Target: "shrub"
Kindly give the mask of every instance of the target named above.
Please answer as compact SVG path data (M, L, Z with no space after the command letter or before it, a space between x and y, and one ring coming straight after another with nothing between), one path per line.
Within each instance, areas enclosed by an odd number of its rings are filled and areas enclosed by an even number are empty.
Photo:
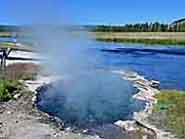
M168 129L177 135L180 139L184 139L185 137L185 92L173 90L164 90L156 96L158 100L158 102L154 109L154 113L161 113L161 112L165 113L165 118L162 122L165 122L166 128ZM163 123L159 123L161 124Z
M13 96L15 92L15 91L19 90L19 89L22 85L17 81L10 81L4 80L0 80L0 100L1 102L8 101L13 98Z

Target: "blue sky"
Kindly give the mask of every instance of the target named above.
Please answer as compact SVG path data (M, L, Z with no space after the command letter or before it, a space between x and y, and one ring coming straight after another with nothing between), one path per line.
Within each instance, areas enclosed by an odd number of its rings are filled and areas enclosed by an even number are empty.
M152 21L159 21L165 23L170 22L174 20L185 16L185 0L1 0L0 9L0 24L29 24L36 21L43 22L47 22L48 20L56 22L62 19L68 22L75 24L120 24L141 22Z

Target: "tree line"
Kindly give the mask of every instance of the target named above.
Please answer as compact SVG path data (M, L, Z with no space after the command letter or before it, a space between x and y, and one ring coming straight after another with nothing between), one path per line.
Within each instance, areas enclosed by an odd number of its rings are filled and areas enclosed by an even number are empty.
M170 24L162 24L158 22L154 22L156 23L142 23L132 24L128 24L121 26L122 25L118 26L105 25L89 26L84 26L89 30L95 32L185 32L185 23L180 23L174 24L168 25Z
M70 30L77 30L75 31L82 30L87 30L95 32L185 32L185 20L180 22L175 22L171 24L162 24L158 22L150 23L147 22L145 23L129 24L116 26L114 25L95 25L77 26L79 25L71 26L67 26L66 28ZM0 32L18 32L22 30L28 30L32 28L28 26L16 26L4 25L0 25ZM56 29L63 28L62 26L57 26L53 28Z
M20 27L11 25L0 25L0 32L15 32L20 30Z

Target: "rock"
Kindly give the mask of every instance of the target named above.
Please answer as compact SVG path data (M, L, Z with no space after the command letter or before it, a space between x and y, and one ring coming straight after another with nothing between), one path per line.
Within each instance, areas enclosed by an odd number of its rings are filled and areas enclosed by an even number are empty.
M160 88L160 82L159 81L151 80L150 85L152 87L158 89Z
M114 124L120 127L126 131L136 131L137 130L137 126L135 121L129 121L131 120L126 121L122 121L120 120L114 123Z
M55 118L54 116L53 121L55 121L56 124L57 122L58 129L59 127L62 131L64 128L64 123L60 118L56 117Z
M83 129L83 133L88 133L88 129L84 130Z
M64 130L67 132L71 132L73 130L71 129L73 128L69 127Z
M55 138L59 136L57 133L54 133L53 135Z
M116 125L112 124L108 124L104 125L98 128L94 129L95 130L91 132L97 135L99 135L100 138L109 139L126 139L127 133L120 127Z
M12 113L11 111L7 111L8 116L9 114L13 114Z
M32 99L32 103L34 104L36 102L37 98L35 95Z
M2 108L0 108L0 114L2 114L5 110Z
M60 118L56 117L54 117L55 122L59 123L63 123L63 122Z
M0 120L0 129L3 125L3 124Z
M16 94L12 97L15 99L16 99L20 98L21 94L19 93L17 94Z

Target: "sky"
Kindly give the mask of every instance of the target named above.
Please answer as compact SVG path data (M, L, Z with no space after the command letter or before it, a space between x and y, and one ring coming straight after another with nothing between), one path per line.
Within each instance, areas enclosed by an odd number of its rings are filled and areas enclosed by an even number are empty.
M0 5L0 24L11 24L15 25L30 24L36 22L45 22L52 21L56 22L62 20L68 23L85 25L90 24L115 24L117 25L129 23L150 22L159 21L163 23L168 23L180 18L185 17L185 0L0 0L1 4Z

